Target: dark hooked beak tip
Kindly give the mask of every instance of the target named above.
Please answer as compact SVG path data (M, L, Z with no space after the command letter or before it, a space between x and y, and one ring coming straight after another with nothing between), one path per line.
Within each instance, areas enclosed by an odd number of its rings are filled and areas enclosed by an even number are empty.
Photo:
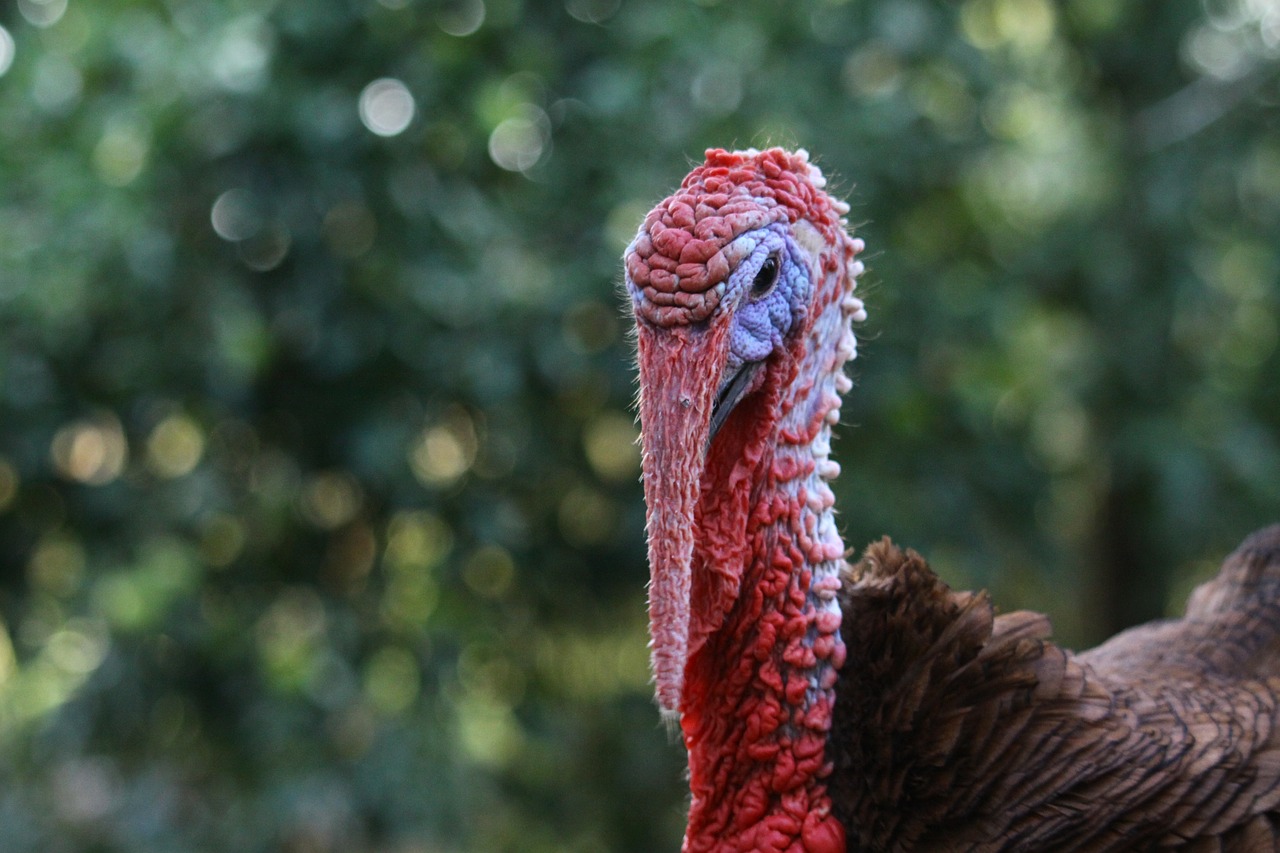
M708 447L729 415L750 388L754 379L764 362L745 362L732 375L726 375L722 380L713 405L708 438Z

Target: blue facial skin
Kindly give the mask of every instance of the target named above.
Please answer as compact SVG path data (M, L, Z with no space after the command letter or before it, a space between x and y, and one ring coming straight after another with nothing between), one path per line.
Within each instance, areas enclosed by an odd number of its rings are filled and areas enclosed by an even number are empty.
M730 350L724 373L726 381L740 371L745 364L764 361L775 348L780 348L788 332L802 317L810 297L811 287L807 265L784 224L775 224L737 239L758 239L757 247L734 271L728 280L724 304L734 306L730 336ZM767 280L757 283L756 279L771 256L778 266L776 280L769 288Z
M812 289L808 268L798 247L783 224L776 224L741 236L739 240L755 241L755 246L734 271L727 282L722 306L731 311L730 348L713 407L708 443L715 436L736 404L757 386L759 369L774 350L783 346L787 334L803 317ZM770 274L766 268L772 262L777 274Z

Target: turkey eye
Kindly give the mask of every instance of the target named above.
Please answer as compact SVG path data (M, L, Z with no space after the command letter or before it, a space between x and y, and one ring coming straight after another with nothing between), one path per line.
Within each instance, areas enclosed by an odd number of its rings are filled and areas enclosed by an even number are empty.
M755 299L762 298L772 290L777 281L779 270L779 263L776 255L770 255L764 262L753 280L750 290L750 298Z

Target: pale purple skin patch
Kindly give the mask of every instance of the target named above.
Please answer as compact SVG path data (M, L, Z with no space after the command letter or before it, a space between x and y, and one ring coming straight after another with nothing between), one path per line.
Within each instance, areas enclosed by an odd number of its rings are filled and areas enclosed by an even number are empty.
M776 348L781 347L788 332L803 317L812 290L807 264L784 224L776 223L736 238L735 242L755 243L754 247L745 251L746 256L729 277L724 302L737 306L733 313L729 353L724 373L725 378L734 375L747 363L764 361ZM751 292L756 276L770 257L776 258L779 266L776 283L762 295L752 297Z

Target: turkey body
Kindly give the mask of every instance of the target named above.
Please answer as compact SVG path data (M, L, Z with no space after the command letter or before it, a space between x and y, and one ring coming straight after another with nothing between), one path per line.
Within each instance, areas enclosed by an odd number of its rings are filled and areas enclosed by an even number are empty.
M1280 819L1280 526L1257 532L1226 560L1219 576L1194 592L1184 617L1131 629L1090 652L1074 654L1051 643L1048 619L1028 611L997 615L985 594L950 591L919 555L882 540L850 567L836 518L830 439L851 381L843 371L858 349L853 327L867 318L856 288L864 243L849 232L848 206L826 193L826 178L804 151L711 150L674 193L651 210L624 256L624 287L635 321L648 548L650 633L656 700L670 722L677 720L689 761L690 810L682 849L688 853L839 853L846 851L1277 851Z
M1280 528L1279 524L1254 533L1225 562L1218 576L1193 592L1184 617L1138 626L1085 653L1074 654L1050 643L1048 619L1029 611L996 615L986 595L951 591L919 556L882 540L845 574L840 594L847 659L840 672L829 752L835 764L830 783L834 811L847 830L849 851L1280 851Z

